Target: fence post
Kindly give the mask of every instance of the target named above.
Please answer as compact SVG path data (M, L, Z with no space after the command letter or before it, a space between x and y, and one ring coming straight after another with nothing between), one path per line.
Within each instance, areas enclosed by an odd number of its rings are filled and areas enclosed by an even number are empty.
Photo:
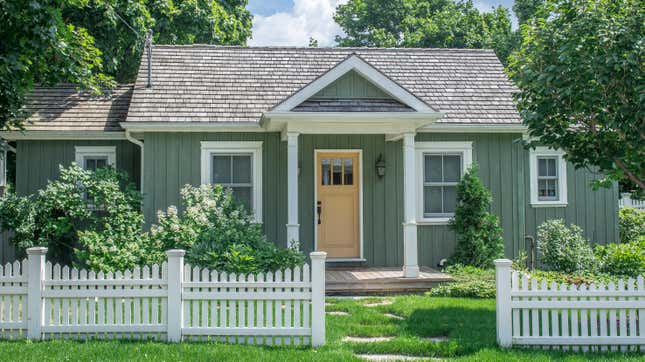
M312 310L312 321L311 325L312 331L311 343L313 347L322 346L325 342L325 270L326 252L312 252L310 255L312 267L311 270Z
M168 283L167 314L167 338L169 342L180 342L182 338L183 317L182 294L182 286L184 275L184 260L185 250L173 249L166 252L168 259Z
M26 250L28 257L28 272L27 295L27 335L30 340L40 340L42 336L42 328L44 320L44 304L42 300L43 283L45 276L45 257L48 249L45 247L33 247Z
M498 259L494 261L496 270L496 313L497 335L497 340L500 347L507 348L512 346L512 319L511 298L510 294L511 290L511 271L512 261L507 259Z
M632 207L633 205L631 197L631 193L621 193L622 202L622 206L625 207Z

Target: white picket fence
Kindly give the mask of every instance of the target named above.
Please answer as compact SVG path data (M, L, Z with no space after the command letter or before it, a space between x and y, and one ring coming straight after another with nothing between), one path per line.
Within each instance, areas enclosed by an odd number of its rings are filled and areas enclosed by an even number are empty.
M636 200L631 198L631 194L629 193L622 193L620 198L619 201L619 208L628 207L634 208L640 210L645 210L645 200Z
M500 346L509 347L514 345L533 346L565 350L638 351L645 352L645 289L643 275L636 279L620 280L616 283L583 285L573 285L540 282L512 269L511 260L496 260L497 314L497 339Z
M323 345L325 338L325 317L324 304L325 282L325 253L315 252L310 254L312 266L305 264L302 268L255 275L240 275L221 273L184 264L184 250L171 250L167 252L168 260L160 266L144 267L117 273L97 273L61 267L45 261L46 248L32 248L27 251L28 259L0 267L0 338L11 339L29 338L37 340L58 338L75 339L103 338L110 339L153 339L177 342L184 340L277 345Z

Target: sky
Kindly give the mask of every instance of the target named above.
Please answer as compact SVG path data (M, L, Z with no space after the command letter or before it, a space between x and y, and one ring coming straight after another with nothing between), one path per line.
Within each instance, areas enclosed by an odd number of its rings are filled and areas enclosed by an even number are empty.
M347 2L347 0L249 0L249 9L254 16L253 25L253 36L248 43L252 46L307 46L311 37L317 39L320 46L331 46L335 44L334 37L342 32L341 28L332 19L337 5ZM498 5L502 5L510 9L514 0L474 0L475 6L482 11L487 11Z

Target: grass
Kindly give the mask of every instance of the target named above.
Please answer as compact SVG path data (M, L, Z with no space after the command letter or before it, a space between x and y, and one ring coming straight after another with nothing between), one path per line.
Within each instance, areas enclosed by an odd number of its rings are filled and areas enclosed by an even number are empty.
M374 298L362 299L328 299L327 311L344 311L350 315L327 315L327 345L317 349L301 347L270 347L231 345L212 343L190 343L174 344L147 342L91 341L87 342L65 341L30 342L26 341L0 341L0 360L23 361L93 361L102 360L167 361L313 361L357 361L356 354L398 354L431 357L462 361L601 361L610 360L643 361L643 356L631 354L587 354L529 349L500 350L495 344L495 301L491 299L437 298L416 295L410 296L387 297L394 303L366 308L364 304L379 300ZM346 336L395 336L393 340L374 343L350 343L341 341ZM429 337L448 337L447 341L438 343L429 341ZM387 317L385 313L401 316L403 320Z

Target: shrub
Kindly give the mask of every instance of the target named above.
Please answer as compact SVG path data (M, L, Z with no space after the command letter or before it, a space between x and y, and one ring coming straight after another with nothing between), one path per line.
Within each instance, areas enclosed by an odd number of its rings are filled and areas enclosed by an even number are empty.
M618 275L634 277L645 273L645 240L621 244L610 244L603 246L596 246L595 251L596 255L602 266L602 271L613 275Z
M253 273L271 271L303 265L304 255L297 251L279 248L265 239L260 225L254 222L251 214L235 201L230 190L218 186L203 185L199 187L187 185L181 191L184 212L180 215L176 207L172 206L165 212L158 212L158 224L151 227L152 239L165 249L180 248L187 250L186 260L193 265L210 268L232 273Z
M620 208L619 215L619 225L620 239L622 243L627 243L639 241L645 241L645 211L627 207Z
M495 283L484 281L468 281L470 282L450 283L441 285L430 290L427 295L435 297L452 297L475 298L496 298L496 288Z
M502 257L504 253L504 245L501 228L497 216L490 213L489 211L492 198L489 191L485 188L478 176L478 169L476 165L472 165L457 185L457 205L454 218L451 222L451 227L456 233L457 243L455 255L451 258L451 262L480 267L491 267L494 259Z
M537 245L538 257L542 267L547 270L570 273L584 271L595 271L594 253L588 242L584 237L582 233L582 229L575 225L567 226L562 219L545 221L538 229Z
M45 246L49 248L48 257L57 262L84 267L94 270L108 271L127 268L155 261L155 249L141 229L144 219L140 212L141 196L123 173L110 168L102 169L93 172L82 169L73 163L69 168L60 167L60 176L58 180L49 182L45 188L32 195L21 197L10 193L0 199L0 227L15 231L11 240L23 255L26 248L34 246Z

